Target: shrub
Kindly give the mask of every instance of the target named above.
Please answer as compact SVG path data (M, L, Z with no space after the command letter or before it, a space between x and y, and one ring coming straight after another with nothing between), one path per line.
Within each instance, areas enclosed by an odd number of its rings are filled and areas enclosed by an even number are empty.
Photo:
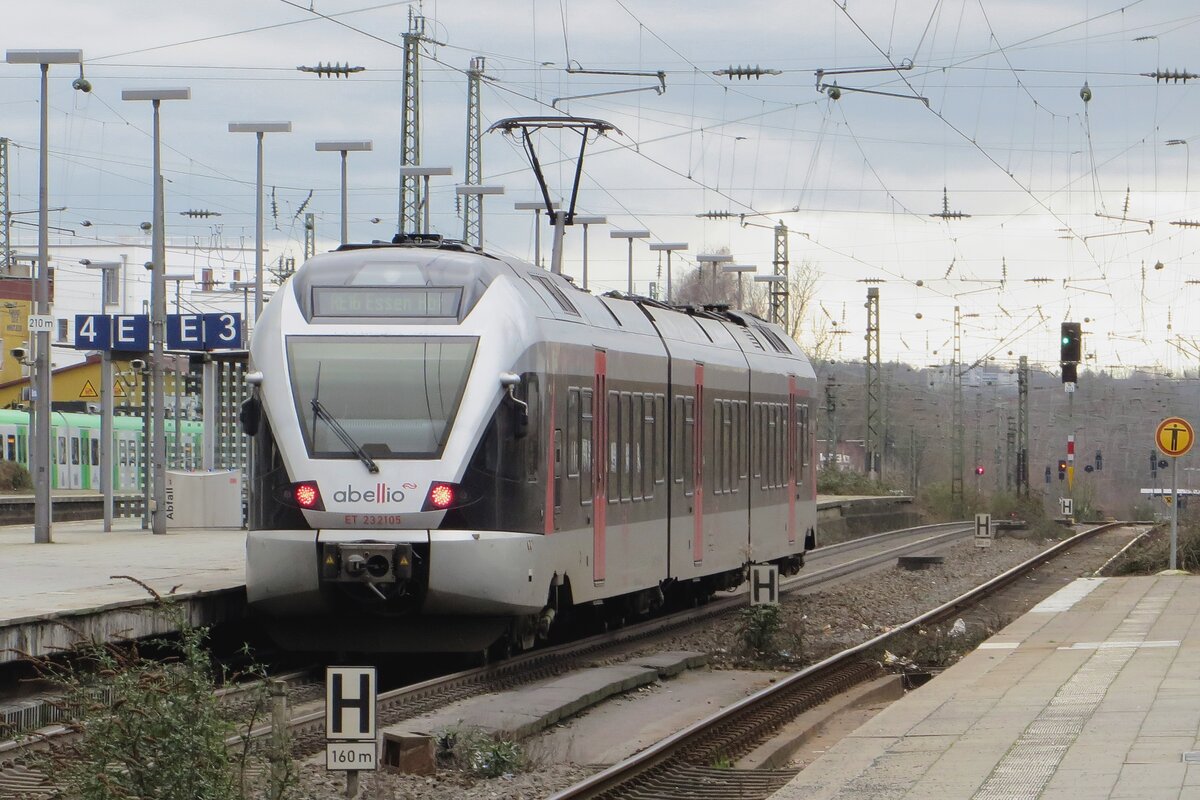
M19 462L5 460L0 462L0 491L30 491L34 488L31 476L27 468Z
M233 753L225 743L239 728L214 693L218 676L205 645L207 630L190 625L181 607L156 595L158 613L167 617L179 633L176 639L156 639L146 644L157 652L151 659L137 642L83 643L72 661L38 661L42 675L60 686L68 726L81 735L67 743L37 753L35 766L51 775L62 791L56 796L76 800L159 800L163 798L202 798L206 800L243 800L255 795L277 800L285 797L293 778L289 754L277 753L284 771L266 787L251 787L251 775L262 775L262 757L244 737L242 751ZM267 703L266 684L252 706L246 729L261 723Z
M777 649L777 637L783 625L782 615L779 606L763 604L741 609L739 616L738 634L744 648L752 654L763 655L774 654Z
M438 756L440 761L452 767L476 776L492 778L520 771L524 767L525 759L520 745L512 741L494 738L481 729L473 728L453 727L442 731L438 737Z

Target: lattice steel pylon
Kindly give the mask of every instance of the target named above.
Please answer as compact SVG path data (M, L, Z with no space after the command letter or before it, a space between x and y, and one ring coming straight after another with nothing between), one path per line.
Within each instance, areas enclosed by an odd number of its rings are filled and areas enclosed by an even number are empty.
M480 96L480 85L484 70L485 60L483 56L476 56L471 59L467 73L467 117L465 171L465 184L470 185L478 185L482 183L482 138ZM482 219L482 209L483 197L477 193L463 196L463 241L482 249L483 242Z
M788 229L781 220L774 229L775 238L774 245L774 276L783 279L769 283L769 292L771 321L785 329L789 334L793 333L789 325L789 295L790 287L788 281L789 262L788 251Z
M410 9L409 31L403 35L403 86L401 136L400 147L401 167L420 164L420 119L419 108L420 78L419 74L420 54L420 45L424 38L425 17L413 14ZM400 174L400 181L398 233L420 232L422 202L419 177Z
M0 136L0 271L7 273L11 271L12 262L11 249L11 214L9 204L9 160L8 153L9 139Z
M956 514L964 513L963 479L964 463L964 433L961 351L961 311L959 306L954 306L953 359L951 365L950 378L952 382L953 399L952 406L952 432L951 501Z
M1018 402L1016 456L1017 465L1016 472L1016 488L1018 495L1028 497L1030 493L1029 476L1029 438L1030 434L1029 415L1029 383L1030 375L1028 358L1022 355L1019 359L1018 376Z
M304 257L305 261L315 256L316 252L315 217L314 213L306 213L304 223Z
M880 342L879 293L878 287L869 287L867 291L866 374L866 429L864 446L865 456L865 474L878 479L882 477L882 462L881 453L882 435L881 412L882 387L881 370Z

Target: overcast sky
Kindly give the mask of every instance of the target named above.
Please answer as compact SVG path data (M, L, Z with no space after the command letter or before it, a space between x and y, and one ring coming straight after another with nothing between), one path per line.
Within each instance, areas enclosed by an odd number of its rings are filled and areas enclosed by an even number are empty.
M772 233L739 221L790 226L792 262L810 261L820 273L820 305L839 326L842 358L863 354L865 280L881 280L883 357L924 365L948 359L955 304L966 314L964 357L1057 362L1058 323L1085 320L1085 347L1100 365L1196 366L1180 352L1196 342L1200 232L1169 223L1200 219L1200 191L1191 189L1189 140L1200 133L1196 82L1159 82L1140 73L1196 70L1200 9L1185 0L907 0L803 0L791 3L628 0L396 3L342 0L211 0L206 3L48 0L5 8L4 48L81 48L92 93L72 91L73 67L50 68L51 204L68 206L51 221L76 233L57 241L74 245L144 240L137 223L150 218L150 105L120 101L122 88L188 86L193 99L162 105L168 227L171 244L245 245L253 242L254 136L226 132L230 120L291 120L294 132L266 136L269 259L302 253L301 211L317 213L321 250L335 245L339 224L338 155L313 152L317 139L372 139L375 151L349 155L351 240L389 239L396 231L403 34L411 12L424 14L429 42L422 65L422 163L453 166L456 175L433 184L433 228L450 237L462 236L452 187L464 177L466 70L472 55L485 55L484 125L512 115L569 113L608 120L621 130L590 146L579 198L580 211L607 215L614 228L649 228L655 241L687 241L692 254L728 247L738 261L771 269ZM511 204L537 198L533 176L516 144L497 133L484 137L484 181L506 186L506 196L486 199L485 234L489 249L531 259L534 218ZM0 135L11 139L10 205L16 212L37 206L38 67L0 64ZM626 250L601 227L591 229L590 265L594 288L624 288ZM574 139L547 137L539 149L556 199L568 191ZM170 271L198 269L213 260L253 263L252 255L193 252L171 256ZM85 293L95 280L75 264L84 247L61 261L62 291ZM318 78L294 68L323 62L365 67L347 79ZM654 277L658 256L635 244L638 289ZM741 81L711 74L739 64L780 71ZM17 227L13 237L22 252L36 248L31 228ZM569 236L566 269L578 275L578 233ZM203 208L223 216L194 221L178 213ZM731 220L697 219L705 211L733 211ZM944 189L948 210L971 216L942 220ZM578 69L649 73L595 76ZM841 99L817 89L837 82Z

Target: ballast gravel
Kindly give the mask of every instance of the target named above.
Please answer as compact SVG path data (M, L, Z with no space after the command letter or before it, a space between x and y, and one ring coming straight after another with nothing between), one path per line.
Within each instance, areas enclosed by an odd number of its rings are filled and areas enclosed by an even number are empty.
M783 596L783 621L778 654L762 659L739 645L744 624L736 614L721 617L704 628L675 634L637 651L696 650L711 653L713 669L799 667L866 640L972 588L988 578L1037 555L1053 542L1002 535L988 549L977 549L970 540L944 549L945 563L913 572L892 566L873 571L866 580L847 581L829 589ZM492 779L475 778L447 769L431 777L406 776L388 772L362 773L362 799L377 800L522 800L547 797L596 771L585 765L534 764L522 771ZM322 766L304 765L299 770L299 785L293 795L300 800L329 800L345 797L344 775L327 772ZM967 624L975 641L1009 623L1019 612L997 604L974 614ZM941 638L947 632L931 631L929 636ZM1080 573L1062 575L1063 584Z

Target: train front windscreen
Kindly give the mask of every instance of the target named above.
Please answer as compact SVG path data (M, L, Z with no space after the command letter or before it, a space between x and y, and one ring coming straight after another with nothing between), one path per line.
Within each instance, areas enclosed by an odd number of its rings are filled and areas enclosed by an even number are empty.
M355 458L364 453L375 459L400 458L437 458L441 454L460 403L477 347L477 337L288 337L287 350L293 395L309 455L315 458Z

